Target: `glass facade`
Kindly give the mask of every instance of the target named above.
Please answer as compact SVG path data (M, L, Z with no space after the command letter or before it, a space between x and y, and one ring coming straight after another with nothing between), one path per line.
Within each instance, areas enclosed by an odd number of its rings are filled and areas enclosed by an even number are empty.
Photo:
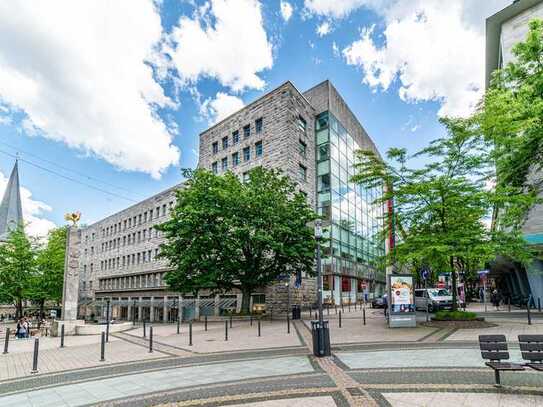
M325 274L349 276L361 279L370 277L370 271L375 279L384 281L384 270L376 270L373 266L378 258L386 253L384 243L377 235L382 228L384 207L380 204L373 204L374 200L382 194L382 189L367 189L350 181L355 174L355 151L361 148L335 117L330 112L323 112L316 118L317 168L317 190L318 212L324 219L324 224L328 225L326 235L330 242L323 259L323 270Z

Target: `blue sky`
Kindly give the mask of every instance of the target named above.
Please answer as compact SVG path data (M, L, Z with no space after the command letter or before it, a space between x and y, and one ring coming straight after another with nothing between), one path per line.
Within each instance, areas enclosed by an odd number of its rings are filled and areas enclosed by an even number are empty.
M437 0L310 0L300 1L214 0L210 2L166 0L159 2L146 1L44 2L30 7L22 1L3 2L0 11L0 191L18 152L20 156L25 213L34 233L44 233L50 226L63 224L66 211L81 210L84 223L91 223L181 181L180 168L197 165L198 134L218 119L290 79L301 92L326 79L331 79L383 154L392 145L415 150L443 133L438 122L439 115L467 115L482 93L484 70L484 18L509 4L503 0L462 0L444 3Z

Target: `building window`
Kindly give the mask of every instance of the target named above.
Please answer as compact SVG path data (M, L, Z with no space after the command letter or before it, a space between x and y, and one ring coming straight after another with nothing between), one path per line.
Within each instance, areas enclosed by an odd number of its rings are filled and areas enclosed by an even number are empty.
M304 134L306 133L307 125L307 124L304 118L300 116L298 116L296 123L299 130L301 130Z
M228 148L228 136L222 138L222 146L223 150Z
M243 158L245 162L249 161L250 159L250 147L245 147L243 150Z
M299 179L304 182L307 181L307 168L304 166L300 164L299 167Z
M232 166L234 167L238 165L239 163L239 152L237 152L232 154Z
M234 145L238 143L239 143L239 131L237 130L232 133L232 141Z
M306 158L307 145L301 140L299 140L299 151L301 157Z
M215 174L219 173L218 172L218 164L217 162L213 162L212 165L212 172Z
M247 125L243 127L243 129L244 137L247 138L250 136L250 125Z
M257 157L261 157L263 152L262 141L258 141L260 142L255 143L255 156Z
M227 157L224 157L221 161L221 167L223 172L227 171L228 167L228 161Z
M262 132L263 124L263 120L264 119L260 118L255 121L255 131L257 134Z
M217 154L219 150L218 146L218 142L214 142L212 145L212 150L213 154Z

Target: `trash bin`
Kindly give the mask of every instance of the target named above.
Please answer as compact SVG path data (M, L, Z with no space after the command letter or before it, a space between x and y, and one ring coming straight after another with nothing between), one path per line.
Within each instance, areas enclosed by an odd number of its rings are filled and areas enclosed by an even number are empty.
M322 327L317 319L313 321L311 321L312 332L313 346L313 351L314 355L320 357L327 356L331 356L330 340L330 336L329 332L328 321L323 321Z
M293 305L292 308L292 320L297 320L301 319L301 309L300 305Z

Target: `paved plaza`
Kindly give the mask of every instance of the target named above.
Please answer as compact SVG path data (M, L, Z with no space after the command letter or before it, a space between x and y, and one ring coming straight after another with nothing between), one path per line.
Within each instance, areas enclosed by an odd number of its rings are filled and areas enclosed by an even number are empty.
M134 406L294 406L460 406L543 405L543 374L532 370L502 374L502 389L494 388L494 373L484 366L476 340L480 333L505 333L510 341L511 361L521 361L517 340L518 333L543 333L543 321L535 317L531 326L522 319L507 316L491 319L497 326L481 329L458 329L427 327L392 329L386 327L382 310L366 309L366 326L361 309L344 308L339 328L339 311L324 312L330 325L333 356L328 358L313 358L311 348L310 315L306 312L302 321L291 321L289 334L286 320L262 320L260 337L257 320L233 320L225 341L225 321L210 321L206 332L203 322L193 322L191 346L189 342L189 324L182 323L178 335L175 324L154 324L153 329L153 352L149 352L149 325L144 338L142 326L136 326L128 332L112 334L106 348L106 362L100 362L100 336L66 337L65 348L59 349L60 338L40 337L39 373L31 374L33 340L11 340L8 354L0 356L0 406L81 406L85 405Z

